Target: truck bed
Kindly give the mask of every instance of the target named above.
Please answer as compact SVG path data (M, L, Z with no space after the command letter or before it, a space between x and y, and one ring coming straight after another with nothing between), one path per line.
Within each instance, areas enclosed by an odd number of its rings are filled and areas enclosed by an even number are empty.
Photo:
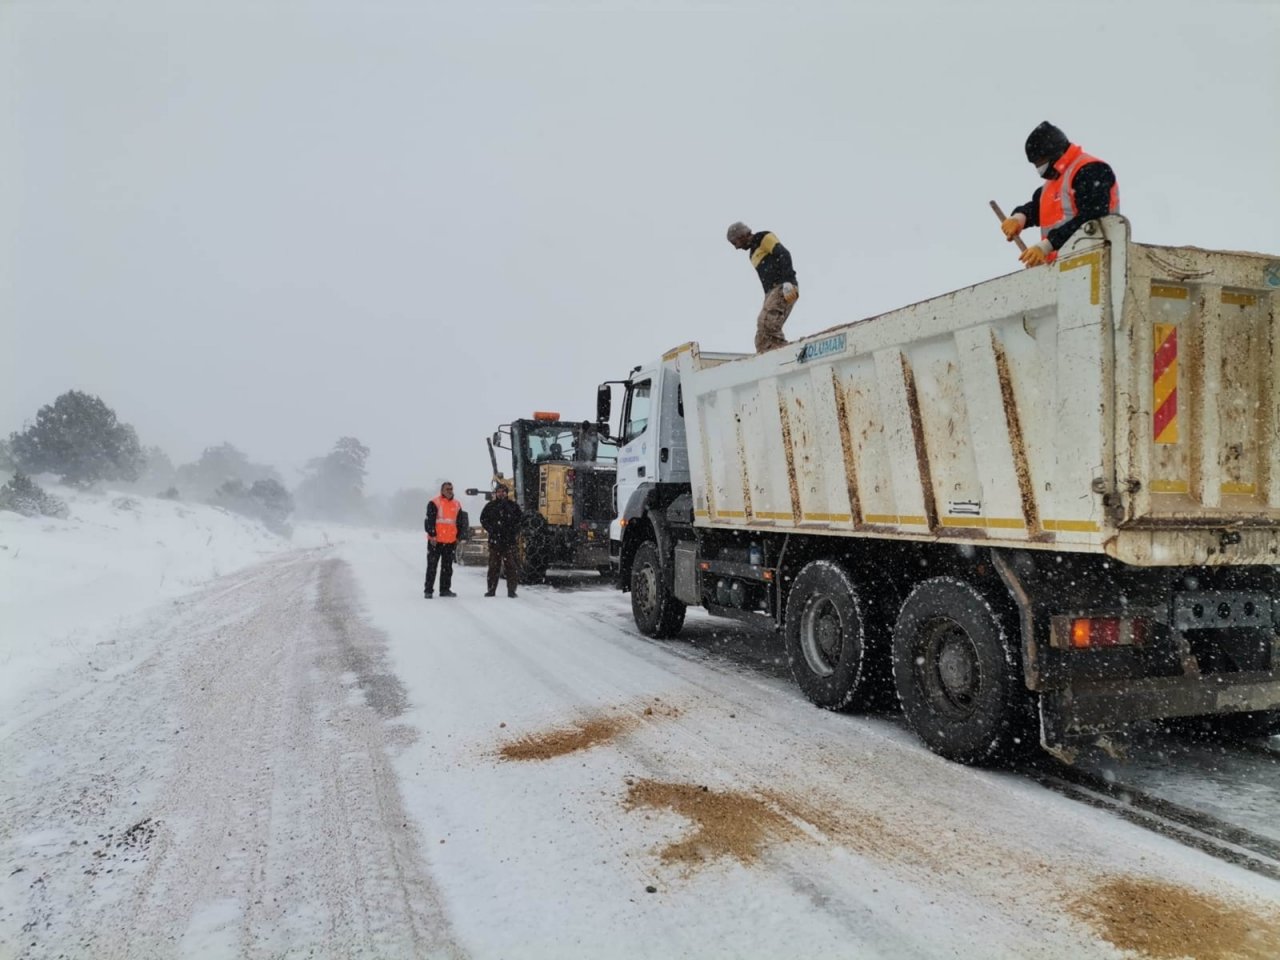
M680 373L696 524L709 527L897 538L1102 553L1126 563L1149 566L1280 564L1280 256L1142 245L1131 242L1127 220L1110 216L1074 238L1050 267L1021 271L875 317L835 327L759 357L704 353L692 342L666 354Z

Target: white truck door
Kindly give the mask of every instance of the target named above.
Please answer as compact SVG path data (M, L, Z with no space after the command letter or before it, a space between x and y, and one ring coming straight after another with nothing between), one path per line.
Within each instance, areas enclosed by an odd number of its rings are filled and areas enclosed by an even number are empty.
M658 396L658 368L645 369L634 374L628 383L621 422L617 474L617 514L611 526L611 538L621 540L621 517L631 496L643 483L657 481L658 445L656 441L658 406L655 402Z

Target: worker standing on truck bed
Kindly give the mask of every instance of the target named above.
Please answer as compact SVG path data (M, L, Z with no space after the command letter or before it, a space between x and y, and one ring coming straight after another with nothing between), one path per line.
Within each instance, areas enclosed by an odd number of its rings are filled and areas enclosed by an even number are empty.
M1042 241L1028 247L1019 259L1027 268L1054 261L1058 251L1084 223L1119 211L1119 194L1115 174L1108 164L1085 153L1079 145L1071 143L1062 130L1046 121L1039 124L1026 139L1025 150L1027 159L1047 182L1045 186L1037 188L1030 202L1016 208L1000 225L1008 241L1013 241L1025 227L1040 225Z
M765 299L758 317L755 344L758 354L786 345L787 341L782 334L782 329L798 296L798 285L789 252L772 232L765 231L754 233L743 222L736 222L728 228L727 239L735 248L749 251L752 264L757 271L765 292Z

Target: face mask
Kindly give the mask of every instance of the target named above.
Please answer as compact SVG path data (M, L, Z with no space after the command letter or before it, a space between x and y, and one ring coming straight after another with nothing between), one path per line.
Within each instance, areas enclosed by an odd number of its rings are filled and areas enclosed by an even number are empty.
M1044 178L1050 166L1048 162L1035 166L1037 174Z

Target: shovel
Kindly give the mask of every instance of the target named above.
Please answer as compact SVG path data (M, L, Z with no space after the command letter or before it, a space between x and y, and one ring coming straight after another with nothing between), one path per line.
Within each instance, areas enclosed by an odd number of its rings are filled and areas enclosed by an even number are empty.
M997 202L993 200L989 202L991 208L1002 223L1006 218ZM1025 252L1026 246L1019 236L1014 235L1014 241L1021 252Z

